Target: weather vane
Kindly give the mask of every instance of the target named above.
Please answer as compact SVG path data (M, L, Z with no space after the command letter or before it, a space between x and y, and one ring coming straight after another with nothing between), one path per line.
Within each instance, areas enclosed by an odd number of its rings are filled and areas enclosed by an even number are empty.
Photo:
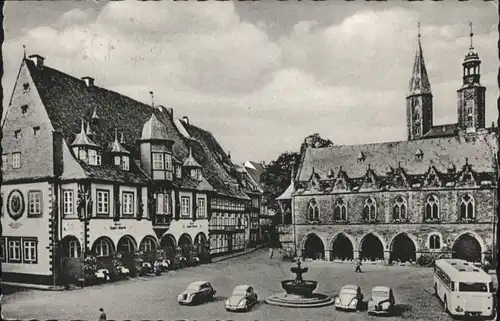
M154 107L154 95L153 91L148 92L150 93L152 102L152 107Z
M420 22L417 23L418 33L418 38L422 37L421 36L420 27Z
M472 22L469 22L470 30L470 49L473 49L473 34L474 36L472 27L473 26Z

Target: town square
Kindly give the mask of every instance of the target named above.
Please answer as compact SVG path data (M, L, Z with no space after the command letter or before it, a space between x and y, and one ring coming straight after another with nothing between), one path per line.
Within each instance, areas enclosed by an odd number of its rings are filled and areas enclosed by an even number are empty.
M374 320L382 316L389 320L450 320L455 317L492 320L497 317L499 216L498 183L499 132L497 68L498 0L479 2L330 2L238 1L47 2L9 2L4 4L5 20L1 178L0 182L2 317L8 319L91 320Z

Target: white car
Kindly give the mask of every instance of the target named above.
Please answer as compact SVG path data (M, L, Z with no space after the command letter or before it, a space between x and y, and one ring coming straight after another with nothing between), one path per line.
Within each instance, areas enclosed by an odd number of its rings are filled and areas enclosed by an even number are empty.
M128 275L130 274L130 270L127 268L123 266L119 266L118 269L119 273L123 275Z
M341 289L338 295L335 299L335 308L339 310L357 311L363 302L363 295L360 287L356 285L344 285Z
M165 270L169 269L171 262L170 264L170 260L163 259L163 260L158 261L159 266L164 270Z
M95 273L95 275L97 279L109 281L110 280L109 271L106 269L98 269Z
M178 295L177 299L179 304L183 305L199 303L206 301L213 300L216 292L210 283L206 281L197 281L189 284L187 288L182 293Z
M394 295L392 289L387 286L375 286L372 290L371 299L368 303L368 314L392 314L395 303Z
M225 307L227 311L247 311L254 305L258 302L258 297L254 290L252 286L246 285L239 285L234 289L232 294L230 298L225 302Z

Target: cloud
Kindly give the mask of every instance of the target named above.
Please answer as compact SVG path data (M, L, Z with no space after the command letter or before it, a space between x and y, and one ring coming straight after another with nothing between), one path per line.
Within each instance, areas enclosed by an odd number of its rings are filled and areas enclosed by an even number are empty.
M155 102L173 108L178 117L188 115L192 122L213 132L225 148L230 150L236 159L271 159L284 150L296 150L305 136L317 132L337 143L344 144L406 139L406 107L405 100L417 39L416 23L428 9L418 12L415 6L397 6L375 11L368 10L363 6L333 23L306 15L292 23L285 33L271 35L272 24L277 22L244 19L236 12L234 2L226 1L212 4L187 2L109 2L98 12L76 8L63 14L57 22L27 30L22 37L9 38L7 30L4 52L7 62L4 80L7 90L11 91L22 54L22 44L27 44L29 54L38 53L46 57L46 64L78 77L89 76L96 78L96 83L150 104L149 90L155 91ZM461 84L461 62L469 46L468 25L460 21L444 25L436 14L433 20L422 25L422 44L434 95L435 123L452 122L456 117L456 90ZM489 23L486 29L477 31L473 42L482 60L483 82L487 87L487 120L494 117L493 103L497 96L495 72L487 72L496 68L496 31Z

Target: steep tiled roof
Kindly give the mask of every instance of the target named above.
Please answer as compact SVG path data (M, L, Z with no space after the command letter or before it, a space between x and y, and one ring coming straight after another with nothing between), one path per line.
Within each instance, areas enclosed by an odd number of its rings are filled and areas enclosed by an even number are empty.
M412 74L409 85L409 91L408 96L412 95L425 94L431 94L431 88L426 68L422 50L420 39L419 37L415 56L413 69Z
M308 148L303 156L299 170L298 181L309 181L313 171L319 175L321 179L327 179L328 170L332 169L337 174L341 168L350 178L360 178L364 177L369 166L377 175L385 175L389 166L396 169L400 166L410 175L424 175L432 164L440 172L445 174L451 163L460 169L468 161L474 171L478 173L492 173L496 172L495 158L496 148L496 134L490 133L488 134L461 137L441 138L435 138L419 140L353 145L341 145L325 148ZM364 161L358 161L357 156L361 151L365 156ZM418 150L422 151L421 159L415 156Z
M141 137L142 140L169 140L166 127L163 123L159 121L157 116L152 112L150 119L143 125Z
M193 153L195 157L203 166L204 173L208 181L219 193L243 199L250 199L247 195L236 186L237 180L230 175L230 169L234 166L217 141L211 133L193 125L183 122L182 124L192 138L193 137L200 145L201 149L193 148ZM198 152L200 157L196 157ZM197 146L197 144L193 144L193 146Z
M260 163L249 161L248 163L253 167L247 166L245 166L245 168L249 174L256 183L260 185L261 179L260 180L261 175L264 171L264 166Z
M457 134L458 126L456 123L455 124L451 124L437 125L432 127L428 132L424 134L423 138L432 138L443 137L454 136Z
M80 133L76 134L75 138L71 144L71 146L85 146L96 147L97 149L97 145L88 137L87 133L84 128L84 124L82 120Z

